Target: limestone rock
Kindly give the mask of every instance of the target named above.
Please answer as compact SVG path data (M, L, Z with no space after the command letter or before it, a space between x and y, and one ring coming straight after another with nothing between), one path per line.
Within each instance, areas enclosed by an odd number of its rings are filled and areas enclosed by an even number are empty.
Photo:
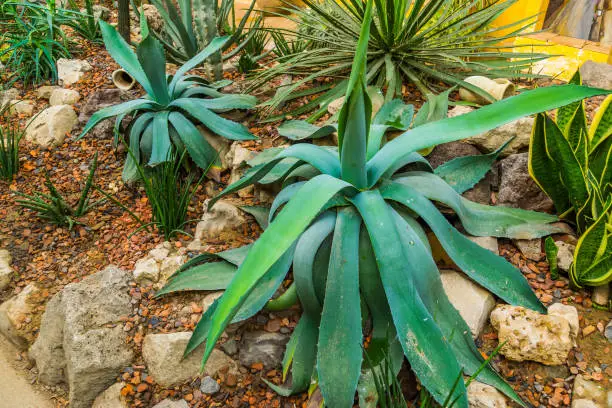
M202 379L200 387L200 391L204 394L208 395L212 395L216 393L220 390L220 386L212 377L208 376L207 376Z
M238 142L234 142L230 147L230 149L226 156L226 161L230 164L231 170L231 174L229 184L233 183L239 180L242 176L246 168L246 162L252 159L257 154L254 152L241 146Z
M73 105L77 103L80 99L80 95L77 91L69 89L57 88L52 91L49 100L50 106L63 105Z
M544 255L542 251L542 245L540 237L535 239L521 239L513 240L514 243L523 255L528 259L535 261L540 261Z
M105 391L96 398L91 408L128 408L128 403L121 394L121 391L124 386L124 383L115 383Z
M206 295L202 301L202 306L203 310L202 313L205 313L215 301L223 295L224 291L218 291L216 292L210 293Z
M143 4L142 6L145 17L148 25L150 29L158 32L162 29L164 22L156 7L151 4Z
M183 383L200 375L200 367L204 349L200 347L183 359L183 354L191 336L192 332L178 332L165 334L149 334L144 339L142 351L143 358L147 366L149 373L158 384L167 387ZM228 367L230 372L237 373L237 364L220 350L214 349L204 369L204 374L214 377L219 371Z
M20 328L22 324L32 313L33 307L30 301L30 297L36 293L38 289L34 284L30 284L23 289L20 293L6 301L0 305L0 334L3 335L16 346L23 350L27 349L28 343L25 335Z
M10 107L9 111L11 114L28 116L32 116L34 109L34 105L31 101L27 100L11 100L10 103Z
M11 266L12 258L9 251L4 249L0 249L0 292L4 290L10 283L13 274L13 270Z
M467 389L469 408L506 408L507 406L506 399L502 393L492 386L476 381L470 383Z
M605 337L609 340L608 341L612 342L612 319L607 325L605 328L604 333Z
M49 385L56 385L62 382L68 383L70 398L70 406L74 408L89 408L96 397L114 382L121 369L130 364L134 356L131 348L127 343L127 335L119 318L131 314L131 299L129 295L129 275L124 271L110 266L102 271L88 277L78 283L68 285L50 301L43 316L39 336L30 350L30 357L36 362L40 375L40 381Z
M452 142L436 146L427 158L431 165L434 169L443 164L455 158L460 157L478 155L482 153L475 147L469 144L461 142ZM494 174L490 172L472 188L461 194L468 200L488 205L490 201L492 186L492 182L494 178ZM495 166L490 170L496 171Z
M153 408L189 408L189 404L183 399L175 401L169 399L165 399L159 403L154 406Z
M185 255L179 254L174 254L169 256L162 260L160 268L160 279L161 285L165 284L170 277L185 263L186 259Z
M579 319L578 312L575 306L567 305L560 303L555 303L548 308L548 316L558 316L563 318L568 321L570 328L570 335L574 341L574 345L580 329L579 324Z
M141 259L136 262L134 271L133 272L135 281L140 283L151 284L159 280L160 271L160 267L157 261L154 258L146 257Z
M92 67L88 62L83 60L73 59L60 58L57 62L57 66L58 80L63 86L71 85L80 81L84 74L92 69Z
M539 362L546 365L560 365L565 363L574 341L571 335L570 323L563 317L556 315L542 315L536 312L522 307L506 305L499 305L491 314L491 322L497 331L500 343L505 343L500 352L509 359L515 361L522 361L529 360Z
M498 241L496 237L483 237L471 236L467 236L467 238L476 243L480 246L484 248L489 250L499 256L499 250Z
M600 63L590 60L584 63L580 68L580 73L582 78L583 84L588 86L610 90L612 90L612 65L605 63Z
M604 386L597 382L587 380L582 374L578 374L575 379L573 388L571 408L609 408L612 404L612 389L607 390Z
M208 211L208 199L204 204L204 213L201 220L197 225L194 237L197 241L209 237L215 237L218 239L224 234L231 233L241 227L246 221L241 210L230 202L223 200L218 200L212 208Z
M49 99L53 91L60 88L59 86L55 86L46 85L39 87L36 92L37 97L41 99Z
M608 305L610 294L610 286L611 285L607 284L599 286L595 287L594 286L591 300L595 303L603 306Z
M500 162L500 183L498 199L498 204L504 206L512 207L545 212L554 210L554 206L552 201L537 185L531 178L528 171L528 153L520 153L511 155Z
M230 164L226 159L227 154L230 151L231 141L220 136L215 134L206 128L202 126L197 126L200 132L206 140L219 154L219 159L221 162L221 167L219 170L221 171L229 168Z
M77 121L77 116L72 107L68 105L60 105L49 107L36 116L28 123L25 135L26 139L39 145L44 148L48 148L62 144L67 133L71 132Z
M442 270L440 275L444 289L450 301L459 312L468 325L474 338L478 337L486 324L489 315L495 306L495 299L488 291L476 284L463 274L450 270Z
M6 108L11 102L11 101L16 100L19 98L19 90L15 88L9 88L9 89L2 91L0 91L0 110L2 110Z
M240 363L244 366L249 367L253 364L258 363L262 363L265 368L273 368L279 366L282 360L285 346L289 339L288 337L279 333L271 333L263 331L244 332L241 343L239 354Z
M570 244L562 241L554 241L558 249L557 258L557 264L558 268L566 272L568 272L573 262L573 258L575 249L575 245Z

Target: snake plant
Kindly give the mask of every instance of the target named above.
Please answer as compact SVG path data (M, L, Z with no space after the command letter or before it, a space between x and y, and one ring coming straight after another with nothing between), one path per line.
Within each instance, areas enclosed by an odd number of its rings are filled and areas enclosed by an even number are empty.
M166 62L163 47L155 38L146 34L146 19L142 18L144 40L138 46L135 53L112 26L102 21L100 23L106 48L115 61L141 85L146 93L144 97L101 109L92 116L81 133L81 138L105 118L116 117L117 129L126 115L131 115L132 119L127 131L130 147L133 154L128 156L124 167L123 178L130 181L138 176L135 161L153 166L167 161L175 148L179 157L185 150L196 165L202 169L207 169L210 163L217 159L218 154L196 127L200 124L222 137L233 140L250 140L255 138L245 126L222 117L216 113L236 109L250 109L256 104L256 98L248 95L225 95L218 91L219 84L210 83L201 77L187 73L212 54L220 50L227 41L227 37L216 38L203 50L179 68L174 75L166 75Z
M291 381L287 386L271 385L282 396L306 390L315 376L328 407L352 408L363 362L364 327L370 327L368 352L379 347L392 357L396 376L405 355L415 373L436 401L443 404L450 393L458 408L468 408L464 382L456 382L459 371L471 375L479 370L484 360L473 341L468 326L446 296L422 223L429 226L450 257L469 277L510 303L546 312L520 271L507 261L469 240L448 221L433 202L440 202L454 210L466 231L472 235L517 238L536 238L559 230L551 224L557 216L504 207L492 207L470 202L431 170L428 162L416 151L438 144L464 139L525 116L607 91L572 85L536 89L457 117L439 120L411 129L386 144L370 143L371 103L365 88L366 56L372 10L372 0L367 6L344 103L339 115L338 132L339 150L303 143L259 155L264 157L239 180L209 202L211 206L221 197L257 182L285 183L270 209L268 227L252 245L215 254L204 254L191 260L173 276L159 295L182 290L226 290L204 314L187 345L186 354L205 342L204 364L228 324L251 317L265 306L272 307L296 294L303 312L288 344L282 367L285 379L291 370ZM495 386L519 404L525 405L507 383L488 364L478 375L478 380ZM282 296L269 302L293 266L293 284Z
M575 222L578 232L582 235L578 242L574 256L574 262L569 271L572 281L579 286L596 286L609 283L612 279L612 228L612 95L603 103L590 126L588 128L584 102L580 101L560 107L557 111L556 121L546 114L539 114L535 123L530 145L529 160L529 168L531 176L542 189L553 201L556 209L562 218ZM582 82L578 71L570 81L578 85Z
M499 15L515 4L517 0L498 0L484 6L479 0L382 0L374 2L374 17L367 55L368 61L367 84L386 89L387 101L400 94L403 84L407 82L415 84L426 98L438 92L443 84L464 87L493 102L493 97L481 89L462 80L469 75L484 75L488 77L528 77L534 75L520 72L545 56L527 51L515 52L514 47L503 42L519 35L530 25L528 20L520 20L510 26L496 27L491 25ZM297 49L294 53L282 55L275 59L276 64L253 78L253 88L263 86L275 78L288 74L299 76L299 80L283 88L266 104L271 111L285 101L296 98L296 90L305 84L317 79L335 78L336 87L327 91L299 109L295 114L319 108L313 116L325 111L326 105L346 92L347 80L356 51L360 27L365 17L365 0L304 0L305 7L298 5L284 7L293 14L287 18L298 23L296 29L278 29L279 32L300 43L307 42L305 49ZM329 88L329 83L312 88L312 94Z

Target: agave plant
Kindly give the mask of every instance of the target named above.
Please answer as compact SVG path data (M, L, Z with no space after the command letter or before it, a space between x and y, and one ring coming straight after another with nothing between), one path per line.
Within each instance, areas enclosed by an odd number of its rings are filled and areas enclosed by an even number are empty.
M570 272L571 280L579 287L584 285L595 286L607 284L612 280L612 251L608 243L612 238L612 97L607 97L589 128L583 101L560 107L557 112L556 121L546 114L539 114L535 123L530 145L529 164L530 173L535 181L552 200L560 216L575 223L578 231L582 236L578 242ZM571 82L581 84L580 72L576 72Z
M429 226L449 256L471 278L509 303L546 312L519 270L505 260L471 241L448 222L432 201L442 203L455 211L467 233L478 236L534 238L558 231L551 223L558 217L513 208L484 206L464 199L458 186L452 187L433 172L427 162L417 151L432 145L464 139L524 116L606 92L573 85L536 89L461 116L431 122L408 131L382 146L370 142L371 103L365 87L367 42L369 37L372 2L368 3L344 104L339 116L338 132L339 150L304 143L268 153L239 180L210 202L259 181L285 183L270 209L268 227L253 245L216 254L204 254L189 261L170 281L160 294L183 290L225 290L224 294L206 311L191 337L186 354L205 342L204 364L227 325L250 317L267 305L293 265L293 284L282 296L271 301L274 307L296 294L304 311L290 339L283 363L284 377L291 371L291 382L286 386L271 386L283 396L306 390L315 376L327 406L337 408L352 407L362 368L363 316L371 318L371 347L384 348L393 359L394 371L405 355L415 373L437 402L443 404L450 393L457 407L468 407L464 382L457 383L457 373L478 374L478 380L495 386L518 403L524 405L514 390L488 365L478 373L484 360L473 342L469 328L445 294L421 221ZM472 184L484 176L458 167L454 178L475 179L463 185Z
M530 53L512 52L512 46L503 44L504 40L514 37L530 24L520 20L511 27L494 28L490 25L498 16L514 4L516 0L496 1L489 5L483 5L477 0L383 0L375 2L373 25L367 53L368 63L367 84L386 89L388 100L401 93L402 84L406 82L414 83L427 97L438 90L440 82L451 85L460 85L493 102L493 97L481 89L462 80L468 75L484 75L490 77L507 77L528 76L520 71L545 57ZM293 98L296 89L317 78L337 77L339 89L331 90L315 99L308 105L311 110L318 105L324 106L347 90L348 83L345 79L350 71L359 38L360 27L365 17L365 0L321 1L303 0L307 7L287 6L293 16L289 18L297 22L299 28L279 30L289 37L308 41L308 46L293 53L280 55L276 60L277 64L254 78L253 88L264 85L274 78L287 74L300 75L301 79L286 87L267 103L271 110L284 101ZM503 35L505 29L512 32Z
M153 166L168 160L174 148L179 157L185 149L194 163L202 169L207 169L210 163L217 159L218 154L195 126L201 124L213 132L231 140L250 140L255 138L245 126L219 116L216 112L223 112L233 109L250 109L256 104L256 98L248 95L225 95L218 91L219 85L212 84L203 78L187 73L212 54L220 50L227 41L227 37L216 38L202 51L179 68L173 76L166 76L166 62L163 48L157 40L147 34L145 18L142 18L144 39L138 46L135 54L112 26L102 21L100 23L106 48L110 54L144 89L146 93L144 97L102 109L94 114L87 123L80 137L84 136L102 120L116 116L116 128L127 115L132 115L132 120L127 130L132 155L128 155L124 169L123 178L128 181L138 177L135 161Z

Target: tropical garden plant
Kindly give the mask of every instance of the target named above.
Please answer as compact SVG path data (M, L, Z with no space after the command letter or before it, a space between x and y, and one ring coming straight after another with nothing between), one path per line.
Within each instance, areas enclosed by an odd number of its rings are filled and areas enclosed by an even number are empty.
M578 101L559 108L556 113L556 120L544 113L539 114L534 125L530 144L529 159L529 168L531 176L545 193L553 200L555 207L561 218L568 220L576 225L580 237L574 255L574 261L569 273L573 283L580 287L584 285L595 286L606 284L612 280L612 97L608 97L603 103L590 126L588 126L584 102ZM576 72L571 82L575 84L581 84L580 72Z
M19 145L24 133L24 131L20 129L18 123L8 121L7 125L5 126L0 125L0 179L4 180L8 182L12 181L14 176L18 173L20 167L19 158Z
M102 202L106 198L90 203L90 195L91 191L94 186L94 178L98 163L98 156L96 152L89 166L90 170L85 184L75 205L71 205L65 197L59 192L46 171L45 174L45 185L49 192L45 193L37 191L30 195L17 191L16 194L22 198L15 201L22 207L31 210L36 213L39 218L59 226L65 226L72 230L74 225L79 223L79 218L86 214L89 210Z
M462 80L469 75L480 75L511 78L528 75L520 71L545 57L529 52L514 52L504 41L519 35L531 23L521 20L509 27L494 28L491 24L499 15L515 4L516 0L496 1L489 5L483 5L477 0L384 0L375 2L373 13L374 17L367 53L368 63L367 84L386 89L387 101L400 94L404 82L414 83L427 98L440 90L440 82L451 86L459 85L493 102L493 97L481 89ZM259 73L253 80L253 88L262 86L277 77L287 74L299 76L299 80L284 88L266 103L270 110L295 97L294 92L308 82L325 77L336 77L336 87L328 90L329 84L312 87L311 93L326 91L300 110L321 108L345 93L348 85L347 79L355 54L361 25L365 17L365 0L320 1L304 0L306 7L288 5L282 9L292 12L287 18L297 22L297 29L278 29L281 33L300 42L307 41L307 46L296 49L294 53L285 53L274 60L277 64Z
M228 39L227 37L216 38L202 51L179 68L174 75L166 75L166 61L162 45L153 37L147 34L146 19L141 17L143 40L134 52L113 27L104 22L100 22L106 48L115 61L141 85L146 93L144 97L102 109L92 116L81 133L81 138L105 118L116 117L117 129L125 117L131 114L131 121L125 132L129 139L129 145L134 155L128 155L122 177L127 181L138 178L137 162L153 166L165 162L170 157L180 157L184 151L199 168L206 169L218 158L218 153L204 137L197 126L202 125L222 137L233 140L250 140L255 138L245 126L222 117L218 113L236 109L250 109L256 104L256 98L248 95L224 95L217 89L227 83L212 83L201 77L187 73L208 57L221 49Z
M481 369L484 360L474 344L470 330L446 296L421 221L429 226L447 253L468 276L507 302L546 312L520 271L502 258L475 244L456 229L432 202L440 202L452 209L470 235L533 239L559 230L551 224L558 217L518 209L480 205L461 197L462 188L482 178L486 172L458 167L452 176L463 181L452 186L432 172L428 162L416 151L433 145L464 139L533 113L571 103L606 91L573 85L536 89L460 116L436 121L412 129L382 146L370 142L371 104L366 91L366 57L372 14L372 1L365 8L360 37L338 124L339 149L303 143L261 154L259 163L208 203L212 206L221 197L257 182L285 183L270 208L269 224L258 240L249 246L193 258L172 277L160 295L183 290L226 290L204 314L187 345L186 355L205 342L203 365L228 324L248 318L279 298L270 301L293 265L293 284L279 299L297 295L303 312L288 344L283 362L283 378L291 372L291 382L285 386L271 385L282 396L306 390L315 376L327 406L337 408L352 407L362 368L363 316L370 316L369 351L378 346L393 358L394 371L405 355L417 377L438 403L443 404L450 393L458 408L468 407L464 382L457 382L457 373L478 374L478 381L493 385L520 404L524 405L512 388L488 365Z

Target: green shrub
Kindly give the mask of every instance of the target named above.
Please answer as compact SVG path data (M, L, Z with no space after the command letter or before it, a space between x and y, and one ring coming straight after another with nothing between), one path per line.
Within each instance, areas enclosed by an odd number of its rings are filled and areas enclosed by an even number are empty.
M426 97L440 90L440 83L462 86L492 101L490 94L462 80L469 75L484 75L488 77L509 77L530 76L519 72L545 57L529 53L512 52L512 45L502 45L504 41L517 35L526 25L526 21L520 21L510 27L493 28L490 23L517 0L497 1L486 7L472 0L382 0L374 3L372 30L367 52L368 64L367 84L386 89L387 101L400 94L404 82L414 83ZM337 88L317 98L310 103L310 109L327 104L344 93L359 38L359 28L365 18L365 0L323 1L303 0L307 7L297 6L288 9L296 16L290 18L298 22L298 29L283 29L279 31L301 44L292 54L281 49L276 65L262 72L254 78L253 88L261 86L282 75L289 74L301 76L299 80L286 87L267 103L271 110L292 97L297 88L316 78L336 77ZM504 35L502 29L512 31Z
M553 201L556 209L561 217L575 223L578 231L582 235L577 244L570 276L574 284L578 286L586 285L593 286L603 285L612 281L612 252L611 247L612 235L612 97L608 97L603 103L591 125L587 125L584 102L580 101L561 107L557 111L556 120L543 113L537 116L530 144L529 161L530 174L536 182ZM572 83L581 84L580 75L578 71L572 79Z
M116 116L117 129L125 116L131 115L132 119L126 131L133 156L128 154L122 178L127 181L136 179L138 175L136 162L153 166L165 162L170 157L180 157L185 150L194 163L202 169L207 169L219 154L206 140L196 126L201 124L220 136L233 140L247 140L256 139L245 126L219 116L216 112L223 112L233 109L249 109L255 105L257 99L248 95L224 95L216 89L224 84L212 84L203 78L187 73L212 54L220 50L227 41L227 37L214 39L206 48L179 68L173 76L167 76L165 71L166 63L163 47L157 40L143 32L143 40L134 52L113 27L104 22L100 22L106 47L111 56L144 88L146 95L141 98L105 108L92 115L80 137L86 134L102 120ZM172 156L174 150L177 154Z
M89 167L90 169L85 185L75 206L69 204L66 199L57 189L49 177L48 173L45 170L45 185L50 193L35 192L31 195L16 191L16 194L23 198L16 200L18 204L24 208L29 209L35 212L39 218L59 226L65 226L71 229L74 225L79 223L78 219L84 215L92 208L104 200L103 199L90 204L90 194L91 190L94 185L94 177L98 162L96 153Z
M549 223L558 220L555 216L506 207L490 207L468 201L459 194L482 178L486 172L474 172L475 165L460 166L453 160L445 172L448 179L462 181L452 187L431 171L427 161L416 152L429 146L468 138L519 118L605 92L573 85L535 89L461 116L431 122L408 131L383 146L369 143L371 104L365 85L367 42L369 38L372 1L367 4L344 104L338 119L339 150L305 143L261 153L257 164L210 202L257 182L268 183L277 182L285 185L270 207L269 225L253 245L194 258L174 275L159 295L182 290L225 290L224 294L204 313L187 346L186 355L205 343L203 365L208 359L222 333L230 323L247 319L265 307L292 268L293 284L303 312L287 346L283 367L284 379L291 368L291 385L272 387L284 396L306 390L316 375L327 407L351 408L362 369L363 316L370 317L372 343L395 339L387 348L391 356L406 356L414 372L436 401L442 404L450 393L457 402L456 407L468 408L465 385L456 379L459 372L478 373L478 380L495 386L519 404L523 404L512 388L488 365L481 369L483 361L466 323L448 300L420 220L429 226L453 261L472 279L510 303L546 312L520 271L504 259L474 243L458 231L431 201L440 202L455 212L469 235L532 239L560 230Z
M0 178L8 182L11 182L13 178L18 172L20 167L19 158L19 145L24 133L19 127L17 123L12 123L10 121L6 127L0 126Z

